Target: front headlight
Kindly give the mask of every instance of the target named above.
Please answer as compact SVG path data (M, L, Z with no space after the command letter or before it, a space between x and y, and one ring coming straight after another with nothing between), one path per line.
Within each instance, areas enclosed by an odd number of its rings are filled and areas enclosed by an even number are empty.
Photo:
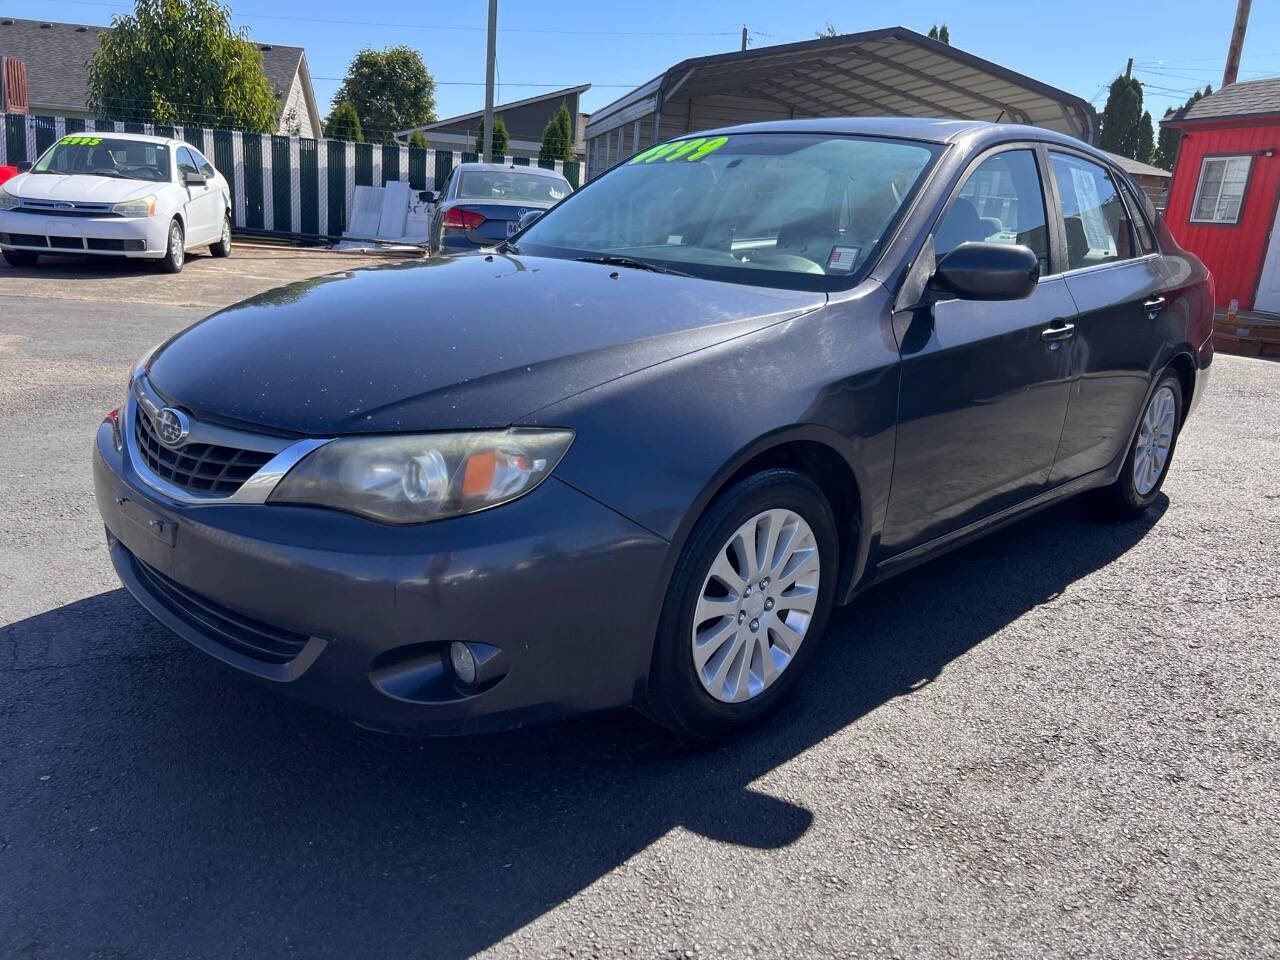
M153 216L157 199L155 195L149 195L144 197L133 200L117 203L112 206L112 211L118 215L128 217L148 217Z
M473 512L508 502L533 490L550 475L571 444L574 433L566 430L515 429L464 433L339 438L308 454L282 479L268 499L272 503L303 504L333 508L394 524L420 523Z
M10 210L15 209L21 205L19 199L6 191L3 186L0 186L0 210Z

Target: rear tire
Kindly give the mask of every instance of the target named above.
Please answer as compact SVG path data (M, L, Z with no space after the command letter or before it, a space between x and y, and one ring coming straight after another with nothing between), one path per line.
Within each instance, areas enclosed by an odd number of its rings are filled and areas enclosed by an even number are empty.
M224 217L221 236L219 241L209 245L209 249L212 256L219 258L225 258L230 256L232 243L231 236L231 232L230 213Z
M11 266L23 268L32 267L36 265L39 258L39 254L27 251L16 251L7 249L2 251L3 259Z
M788 469L770 469L742 480L712 504L694 527L675 569L661 615L643 708L652 718L683 738L705 741L723 740L742 732L772 712L786 698L818 646L833 603L838 563L838 537L833 512L819 488L807 476Z
M1145 512L1158 497L1172 461L1182 423L1183 401L1181 382L1175 371L1167 368L1159 377L1155 388L1148 399L1119 477L1109 486L1098 491L1095 502L1102 514L1110 519L1125 520L1136 518Z
M173 274L180 273L185 262L185 234L181 222L175 218L171 222L168 233L168 241L165 255L158 263L158 269L162 272Z

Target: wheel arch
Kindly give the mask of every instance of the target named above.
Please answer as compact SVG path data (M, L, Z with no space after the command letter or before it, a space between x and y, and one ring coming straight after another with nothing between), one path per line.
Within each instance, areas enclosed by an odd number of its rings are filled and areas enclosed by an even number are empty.
M872 489L847 441L837 431L815 424L798 424L763 435L739 450L723 464L702 489L687 511L672 540L671 560L663 578L663 596L667 590L675 564L696 524L712 503L743 478L769 468L786 467L805 474L820 488L835 514L839 534L840 570L836 588L836 603L844 603L865 569L870 545L870 524L866 521L873 513L867 490Z
M1190 352L1180 351L1173 355L1166 365L1166 369L1172 369L1178 374L1182 393L1182 401L1181 419L1184 423L1191 409L1193 392L1195 388L1195 378L1196 366Z

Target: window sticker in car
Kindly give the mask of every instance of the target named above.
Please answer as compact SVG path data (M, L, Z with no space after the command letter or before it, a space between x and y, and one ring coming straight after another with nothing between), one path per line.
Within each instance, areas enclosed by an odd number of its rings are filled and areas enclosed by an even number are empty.
M630 160L629 164L650 163L660 160L671 162L678 159L684 159L690 162L699 160L724 146L728 140L727 135L713 138L700 138L684 141L676 141L659 145L642 152Z
M826 267L826 273L831 274L846 274L852 272L858 260L861 248L852 246L836 246L832 248Z
M96 146L102 143L102 137L80 136L67 136L62 139L61 143L65 145L77 145Z

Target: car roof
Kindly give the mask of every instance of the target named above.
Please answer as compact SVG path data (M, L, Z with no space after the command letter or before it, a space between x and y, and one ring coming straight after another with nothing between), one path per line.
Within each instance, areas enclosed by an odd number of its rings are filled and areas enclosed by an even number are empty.
M519 172L559 179L564 179L563 175L557 171L532 165L523 165L482 162L467 162L458 165L455 169L466 172L477 171L502 172Z
M698 136L744 133L770 133L777 132L845 134L910 139L945 144L963 143L979 148L991 142L1020 139L1037 140L1086 150L1106 160L1105 154L1088 144L1071 136L1040 127L982 121L932 118L892 117L819 117L780 121L770 121L699 131Z

